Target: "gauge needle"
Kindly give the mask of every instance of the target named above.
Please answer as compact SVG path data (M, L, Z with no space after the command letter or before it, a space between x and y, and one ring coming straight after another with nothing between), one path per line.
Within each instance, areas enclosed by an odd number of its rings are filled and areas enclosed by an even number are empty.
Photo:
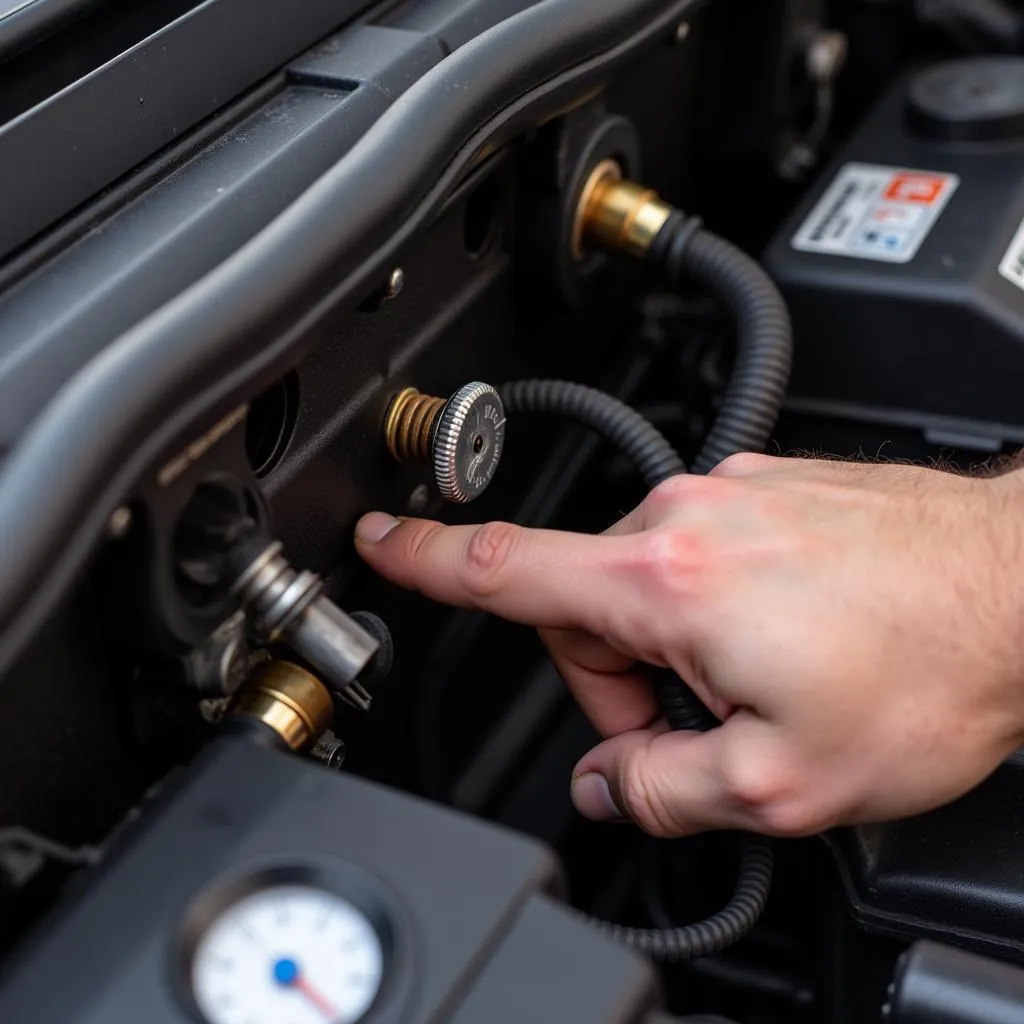
M293 988L301 994L329 1020L333 1021L337 1015L335 1010L325 998L312 986L304 978L297 963L290 959L280 959L273 966L273 975L277 983L285 987Z
M337 1016L335 1011L328 1001L300 975L296 979L293 986L327 1018L333 1021Z

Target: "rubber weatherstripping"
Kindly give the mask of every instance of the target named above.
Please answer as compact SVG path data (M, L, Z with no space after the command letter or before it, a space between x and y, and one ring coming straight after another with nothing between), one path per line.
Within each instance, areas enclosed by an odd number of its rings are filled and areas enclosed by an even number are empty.
M97 544L110 513L151 466L203 418L224 412L251 388L299 357L304 338L381 274L395 253L427 222L468 169L499 146L602 80L638 53L672 36L679 22L692 14L701 0L542 0L454 51L407 90L339 163L231 258L112 343L58 392L7 458L0 481L0 673L6 670L63 596Z

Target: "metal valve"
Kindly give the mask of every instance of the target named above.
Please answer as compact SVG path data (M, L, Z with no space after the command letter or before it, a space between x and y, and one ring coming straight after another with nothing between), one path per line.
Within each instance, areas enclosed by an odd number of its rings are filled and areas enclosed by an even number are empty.
M247 720L261 723L275 733L286 746L297 753L309 751L322 738L333 722L334 708L330 693L316 677L298 666L287 662L271 660L260 666L234 697L228 715L228 721Z
M456 503L468 503L479 497L491 482L499 464L504 444L505 414L501 398L493 387L479 381L464 386L448 399L427 396L412 388L407 388L398 394L389 407L385 422L385 438L389 452L398 461L407 461L431 466L440 492L446 500Z
M254 534L231 551L227 561L236 577L231 590L244 607L251 632L260 643L284 642L320 672L328 686L341 698L359 710L369 710L372 699L358 678L377 656L380 644L370 633L322 594L322 580L313 573L293 569L281 553L282 545Z

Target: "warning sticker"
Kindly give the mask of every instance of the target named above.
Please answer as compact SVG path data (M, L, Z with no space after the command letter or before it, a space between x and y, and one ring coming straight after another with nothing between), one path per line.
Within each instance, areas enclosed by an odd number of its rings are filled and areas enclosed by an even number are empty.
M1024 291L1024 223L1022 223L1002 261L999 269L1002 276Z
M902 169L868 164L852 163L845 165L809 215L793 239L792 246L798 250L904 264L914 257L959 184L959 178L955 175Z

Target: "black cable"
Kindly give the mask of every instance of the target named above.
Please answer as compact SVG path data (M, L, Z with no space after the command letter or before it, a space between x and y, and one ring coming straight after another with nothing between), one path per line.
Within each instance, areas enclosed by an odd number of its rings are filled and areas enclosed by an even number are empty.
M685 685L673 671L660 669L653 672L653 681L658 700L667 722L673 730L704 732L716 727L719 723L712 714L687 685Z
M685 465L665 437L638 413L610 395L574 382L537 380L509 383L499 390L509 416L527 413L563 415L589 427L610 440L636 465L648 487L652 489L670 477L685 472ZM658 962L670 962L708 955L734 945L750 931L762 913L770 890L774 854L769 840L752 835L743 839L738 881L730 901L723 910L704 921L668 929L641 929L621 926L585 915L601 930ZM663 711L672 729L703 732L719 724L683 681L670 672L657 671L653 678Z
M782 406L788 384L792 360L792 329L788 310L776 286L757 262L727 241L701 228L700 221L675 210L655 239L647 258L677 289L688 279L703 286L727 308L737 327L737 356L719 415L692 468L693 473L706 474L728 456L743 451L762 451L769 438Z
M529 380L506 384L499 391L509 417L521 413L551 414L565 416L599 433L614 445L634 464L649 488L653 488L670 477L687 471L683 461L663 435L633 409L608 394L575 382L545 380Z
M732 896L725 908L703 921L679 927L641 929L590 919L604 932L659 963L670 963L702 957L719 952L733 945L750 932L763 912L770 889L773 869L773 850L770 842L762 837L750 834L742 838L738 880Z

